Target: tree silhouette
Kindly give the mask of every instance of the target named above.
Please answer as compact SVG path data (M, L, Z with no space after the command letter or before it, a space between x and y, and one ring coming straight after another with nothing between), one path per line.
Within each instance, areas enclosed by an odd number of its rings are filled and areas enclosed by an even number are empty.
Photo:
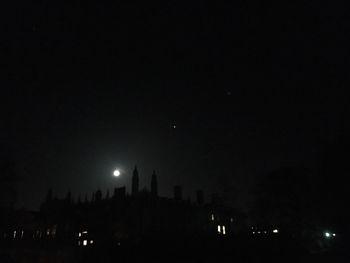
M320 197L318 183L314 176L310 172L303 168L299 167L284 167L270 173L259 182L255 189L255 197L254 210L256 219L263 224L269 226L282 228L292 232L297 233L312 226L317 221L320 207Z

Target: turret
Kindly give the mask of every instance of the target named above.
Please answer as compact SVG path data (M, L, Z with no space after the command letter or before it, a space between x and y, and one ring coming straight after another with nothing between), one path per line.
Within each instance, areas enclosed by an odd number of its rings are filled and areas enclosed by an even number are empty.
M139 177L137 168L135 165L135 168L133 172L132 181L132 195L136 195L139 191Z
M151 192L152 196L157 197L158 195L158 190L157 177L155 171L153 171L151 182Z

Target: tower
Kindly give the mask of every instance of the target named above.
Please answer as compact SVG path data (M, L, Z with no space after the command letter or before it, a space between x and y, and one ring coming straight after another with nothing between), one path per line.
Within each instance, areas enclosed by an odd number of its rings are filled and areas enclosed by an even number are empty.
M158 190L157 177L155 171L153 171L151 182L151 192L152 196L157 197L158 195Z
M135 166L133 173L132 180L132 195L134 195L138 193L139 189L139 179L137 167Z

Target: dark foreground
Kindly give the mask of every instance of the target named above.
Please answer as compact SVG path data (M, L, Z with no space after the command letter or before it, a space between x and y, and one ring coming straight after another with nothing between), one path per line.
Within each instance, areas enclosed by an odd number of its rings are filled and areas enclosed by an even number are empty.
M260 238L244 237L237 238L204 240L199 238L195 239L173 240L148 240L135 244L121 243L98 244L88 247L83 247L47 246L43 244L39 246L27 247L2 247L0 250L0 263L14 262L18 263L37 262L75 262L79 263L100 262L174 262L206 262L210 263L219 262L223 263L228 262L319 262L349 262L349 256L344 239L335 241L331 244L321 244L319 242L317 247L313 245L305 246L296 240L286 239L279 237Z

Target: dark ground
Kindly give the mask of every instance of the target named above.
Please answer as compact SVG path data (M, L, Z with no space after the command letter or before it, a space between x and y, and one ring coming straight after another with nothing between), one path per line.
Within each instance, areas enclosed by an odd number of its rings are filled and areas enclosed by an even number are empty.
M328 246L323 244L324 250L320 250L311 252L295 240L288 240L277 237L270 237L268 238L253 238L202 240L183 240L173 241L165 240L159 241L149 240L137 245L117 244L107 244L86 248L53 248L45 247L14 249L9 249L1 252L1 262L87 262L173 262L224 262L316 262L320 263L327 262L348 262L349 254L346 250L345 241L339 240Z

